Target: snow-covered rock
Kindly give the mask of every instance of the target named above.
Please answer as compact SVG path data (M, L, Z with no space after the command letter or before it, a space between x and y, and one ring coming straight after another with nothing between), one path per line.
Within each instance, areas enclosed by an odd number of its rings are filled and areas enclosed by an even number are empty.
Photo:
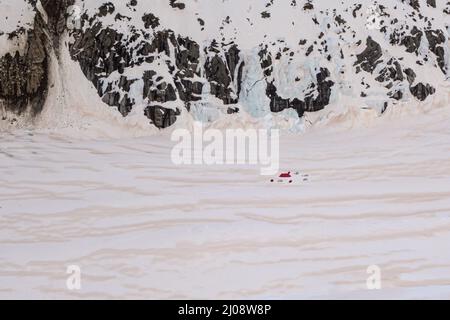
M344 0L336 2L325 0L114 0L107 1L91 0L40 1L21 0L12 5L10 1L0 1L0 11L9 19L1 22L0 43L4 44L0 60L0 105L19 114L29 107L35 114L45 108L45 99L49 84L47 75L49 51L69 50L72 60L77 63L104 103L115 108L125 117L138 114L148 117L155 126L163 128L173 125L182 113L189 113L195 119L212 122L226 115L245 113L258 118L292 109L299 118L307 112L316 112L350 98L364 108L370 107L380 114L400 103L411 101L421 102L436 94L449 78L450 48L450 2L443 0ZM61 34L69 36L68 41L61 42ZM73 23L65 23L67 18Z

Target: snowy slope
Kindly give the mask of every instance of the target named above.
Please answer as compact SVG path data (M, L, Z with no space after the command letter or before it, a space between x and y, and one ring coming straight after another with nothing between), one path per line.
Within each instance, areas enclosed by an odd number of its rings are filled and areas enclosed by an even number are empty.
M310 181L293 185L275 185L259 175L258 167L238 166L174 166L170 160L171 144L169 135L149 138L82 141L65 136L29 131L3 134L0 148L0 298L87 299L169 299L372 298L378 299L450 298L450 125L450 110L450 106L399 119L389 113L368 128L345 129L352 123L318 129L303 135L281 135L282 169L297 168L310 176ZM77 264L81 268L82 291L66 290L66 267ZM371 291L366 288L367 267L374 264L381 268L382 290Z

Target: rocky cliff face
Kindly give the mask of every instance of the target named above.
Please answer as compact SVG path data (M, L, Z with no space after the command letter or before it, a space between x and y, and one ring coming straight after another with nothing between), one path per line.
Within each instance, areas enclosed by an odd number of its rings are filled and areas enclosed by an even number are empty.
M59 37L65 30L65 19L66 8L73 3L73 0L44 0L37 5L37 1L28 1L30 6L28 14L35 16L32 23L27 30L22 26L16 30L7 34L3 33L2 35L12 41L22 38L25 43L22 52L16 51L9 52L0 58L0 103L3 109L11 111L19 115L26 111L28 111L35 115L43 109L48 91L49 60L53 51L59 49Z
M155 0L150 3L142 0L110 1L78 0L29 1L35 9L34 26L27 31L27 46L23 53L11 52L0 58L0 98L5 108L20 113L29 108L36 114L44 107L47 85L49 51L60 49L60 35L67 31L71 35L68 49L73 60L78 64L105 104L117 109L124 117L137 113L149 118L151 123L160 128L171 126L182 112L188 112L201 121L213 121L223 115L245 111L256 117L292 110L300 118L307 112L319 111L334 103L339 103L339 97L346 96L358 99L361 106L368 106L382 112L402 101L414 100L423 101L435 94L440 83L448 81L450 54L449 38L450 22L450 2L429 0L347 0L333 4L324 0L260 0L230 1L208 0ZM66 9L73 4L79 6L80 29L65 31Z

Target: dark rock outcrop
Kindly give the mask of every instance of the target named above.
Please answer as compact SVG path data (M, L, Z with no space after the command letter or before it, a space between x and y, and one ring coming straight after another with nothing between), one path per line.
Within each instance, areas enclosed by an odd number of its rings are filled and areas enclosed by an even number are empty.
M297 111L298 115L301 117L306 112L313 112L321 110L330 103L331 90L335 83L327 78L331 75L326 68L321 68L319 72L316 76L317 83L311 83L308 89L308 93L303 101L297 98L289 99L281 98L277 93L277 89L273 83L267 83L267 89L266 91L267 95L270 99L270 107L272 112L280 112L286 109L291 108Z
M163 129L161 128L166 128L172 125L176 122L176 118L179 114L180 116L180 111L178 109L175 111L171 109L164 108L160 106L148 106L145 111L145 115L150 119L151 119L153 124L158 128Z
M169 0L169 4L174 8L180 9L181 10L185 9L186 5L182 2L178 0Z
M410 87L411 92L418 100L423 101L427 99L427 97L435 93L435 89L430 85L428 84L418 83L416 86L412 87Z
M64 32L65 26L67 7L73 3L73 0L41 0L42 6L46 13L46 22L38 9L35 15L34 24L31 30L26 31L22 29L22 32L27 32L27 45L25 51L21 53L17 52L8 53L4 56L0 58L0 102L3 106L3 109L17 114L21 114L28 110L32 115L36 115L42 111L48 92L48 88L49 66L52 53L58 54L60 35ZM20 36L20 34L12 34L10 37Z
M444 73L446 73L445 66L445 53L444 44L446 40L446 39L442 31L443 30L426 30L425 33L429 44L429 48L431 52L433 52L436 56L437 61L438 65Z
M244 64L241 60L240 55L240 51L236 45L220 48L217 42L213 41L208 50L215 53L215 55L207 59L205 66L205 75L210 84L211 93L223 101L226 105L238 103L238 98L240 91L240 86ZM237 90L231 85L234 83L238 83ZM223 52L224 59L218 54ZM237 78L236 75L236 71L238 70Z
M431 7L436 8L436 0L427 0L427 5Z
M102 99L108 105L117 107L124 117L132 110L133 102L127 95L122 93L118 82L116 89L111 85L105 88L102 81L100 81L100 77L106 77L117 71L121 75L126 67L132 63L131 56L127 49L126 44L122 42L123 35L113 29L107 28L103 28L101 24L97 23L93 27L88 29L83 33L79 32L75 33L76 41L71 45L70 49L72 57L80 63L81 68L87 79L93 83ZM121 78L121 81L128 81Z
M366 48L361 54L357 55L357 61L354 65L359 65L363 70L367 72L372 73L373 71L380 62L379 60L382 56L382 50L380 45L369 36L366 41Z
M18 51L13 55L9 53L0 59L0 100L6 110L21 114L29 109L34 116L42 110L47 94L49 55L49 45L44 30L45 26L42 17L38 14L35 20L35 25L33 31L29 34L27 51L22 56Z

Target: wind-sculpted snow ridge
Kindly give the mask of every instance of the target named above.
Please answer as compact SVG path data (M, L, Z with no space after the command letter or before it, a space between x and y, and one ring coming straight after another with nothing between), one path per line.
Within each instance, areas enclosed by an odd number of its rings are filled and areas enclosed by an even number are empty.
M439 93L444 84L449 80L450 46L450 2L443 0L345 0L332 2L327 0L227 0L125 0L76 0L75 4L79 10L79 28L69 30L70 40L61 50L69 49L72 60L78 63L87 80L91 82L104 103L116 109L125 117L138 114L149 119L158 129L172 126L182 114L187 113L196 120L213 122L229 115L237 118L249 115L257 119L267 119L278 114L291 119L301 119L306 112L316 112L351 100L363 109L370 108L379 114L397 105L413 102L420 103ZM0 66L0 101L7 101L6 108L13 108L11 103L19 92L4 89L5 78L11 68L9 61L12 57L5 56ZM53 7L44 4L52 1L42 1L45 10L52 11ZM61 17L60 13L47 12L50 16ZM52 22L51 31L61 24ZM32 1L36 8L40 2Z

